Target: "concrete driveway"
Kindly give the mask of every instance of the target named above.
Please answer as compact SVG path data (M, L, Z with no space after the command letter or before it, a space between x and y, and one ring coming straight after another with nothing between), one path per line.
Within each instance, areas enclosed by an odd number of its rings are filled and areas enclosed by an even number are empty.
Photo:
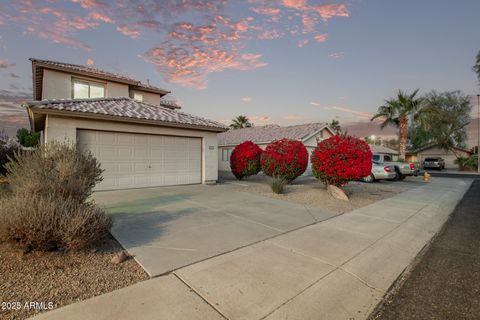
M104 206L109 214L113 215L114 223L112 234L135 258L151 277L158 276L187 265L264 240L289 231L330 218L335 215L319 208L306 206L236 191L234 186L225 184L210 186L199 185L100 192L95 193L94 198L97 203Z

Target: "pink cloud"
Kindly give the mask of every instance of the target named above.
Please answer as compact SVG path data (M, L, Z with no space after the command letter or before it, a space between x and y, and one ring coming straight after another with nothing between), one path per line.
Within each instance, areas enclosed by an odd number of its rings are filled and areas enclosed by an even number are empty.
M290 8L298 9L302 9L306 8L306 0L283 0L283 5Z
M310 7L310 8L318 13L324 22L326 22L330 19L334 17L349 17L349 15L346 4L324 4L320 5L314 5Z
M246 97L242 97L241 100L242 101L245 103L250 103L252 101L252 97L248 96L244 96Z
M86 65L90 66L93 66L94 64L94 60L89 58L88 60L87 58Z
M252 11L258 14L274 16L278 15L281 12L279 8L265 7L258 7L256 8L251 8Z
M298 120L302 118L302 117L298 115L294 114L290 115L288 115L283 118L286 120L291 120L289 121Z
M249 120L253 122L253 123L257 123L266 124L270 122L271 120L272 119L268 116L261 116L252 115L248 116Z
M309 40L308 39L305 39L298 41L297 46L300 48L308 44L309 42Z
M338 111L344 113L351 114L356 116L360 119L367 119L365 120L372 119L370 118L374 115L371 113L365 112L352 109L347 107L333 106L324 106L323 109L326 110L331 110Z
M261 55L245 51L248 41L271 40L287 36L294 38L292 42L301 47L312 41L322 42L326 41L326 34L317 29L324 27L329 20L335 17L349 17L348 8L345 3L336 3L316 5L311 4L312 0L249 0L246 5L247 14L235 20L227 13L229 0L213 0L123 1L116 3L104 0L71 0L73 6L54 0L49 0L44 2L28 0L10 0L8 6L0 3L1 21L18 24L24 29L24 34L30 35L56 43L92 51L90 46L79 39L79 35L99 28L106 24L111 24L119 33L132 39L136 39L148 32L149 39L159 39L142 57L148 62L152 63L165 77L169 81L204 88L209 74L229 69L238 70L252 70L266 66ZM239 14L245 10L238 10Z
M113 23L114 21L107 15L97 12L91 12L89 15L92 19L106 23Z
M327 34L320 34L314 37L315 41L320 42L325 42L327 39Z
M128 27L129 26L124 25L123 26L119 26L116 28L117 30L118 31L124 35L133 39L136 39L140 37L140 32L137 30L133 30Z
M226 50L209 46L196 46L190 47L189 45L179 46L165 43L163 46L152 48L143 55L144 59L156 66L157 70L165 74L167 81L171 82L203 89L207 88L207 77L210 73L219 72L229 69L240 70L244 71L248 70L252 70L266 66L267 64L260 61L261 54L240 54L236 48L230 48Z
M14 64L8 63L6 60L0 59L0 69L5 69L11 67L16 65Z

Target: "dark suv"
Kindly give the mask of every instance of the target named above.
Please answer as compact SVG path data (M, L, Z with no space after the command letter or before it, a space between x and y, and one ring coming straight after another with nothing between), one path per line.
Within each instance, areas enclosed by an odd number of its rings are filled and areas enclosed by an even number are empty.
M433 169L437 169L441 170L445 168L445 162L443 158L439 157L427 157L429 158L425 158L423 162L423 168L426 169L428 168Z

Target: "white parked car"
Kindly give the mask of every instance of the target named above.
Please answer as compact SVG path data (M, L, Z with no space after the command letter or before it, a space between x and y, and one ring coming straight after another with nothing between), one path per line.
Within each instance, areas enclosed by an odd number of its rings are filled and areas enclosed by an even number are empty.
M372 172L370 176L362 178L363 183L364 182L369 182L367 183L373 182L377 180L393 180L396 178L396 174L395 167L392 165L388 165L384 164L374 161L372 161Z

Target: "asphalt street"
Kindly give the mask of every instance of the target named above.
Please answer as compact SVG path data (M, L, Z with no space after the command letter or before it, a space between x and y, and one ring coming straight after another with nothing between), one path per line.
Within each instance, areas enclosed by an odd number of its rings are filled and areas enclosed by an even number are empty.
M407 280L387 300L379 310L372 315L371 319L460 319L480 319L480 180L477 179L458 205L445 227L413 269Z

